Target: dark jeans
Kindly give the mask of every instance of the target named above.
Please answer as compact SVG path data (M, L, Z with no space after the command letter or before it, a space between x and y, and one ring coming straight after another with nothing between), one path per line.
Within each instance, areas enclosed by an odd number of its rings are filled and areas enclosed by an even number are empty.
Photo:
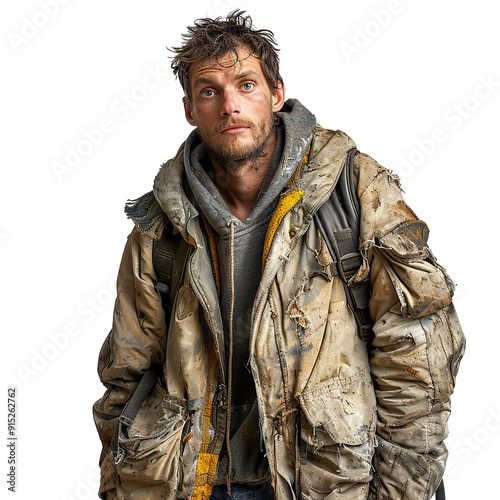
M273 489L269 481L255 486L247 483L243 484L239 483L232 484L231 486L232 500L264 500L273 499L274 497ZM227 500L231 499L227 493L227 485L215 485L212 491L211 500Z

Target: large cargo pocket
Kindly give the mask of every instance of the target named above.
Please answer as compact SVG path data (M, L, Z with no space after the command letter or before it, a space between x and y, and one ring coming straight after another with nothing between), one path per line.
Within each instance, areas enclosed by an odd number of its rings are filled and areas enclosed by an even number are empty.
M154 391L144 402L128 431L120 429L118 462L116 466L117 474L117 495L119 499L135 500L152 499L164 499L175 498L177 491L179 479L179 468L182 430L186 421L186 402L176 397L166 395L164 389L157 385Z
M371 480L371 465L374 451L376 422L376 400L369 370L367 369L347 378L333 378L318 384L316 388L298 396L303 416L301 420L301 436L303 445L301 449L301 488L306 498L336 498L349 489L350 499L365 498L368 484Z

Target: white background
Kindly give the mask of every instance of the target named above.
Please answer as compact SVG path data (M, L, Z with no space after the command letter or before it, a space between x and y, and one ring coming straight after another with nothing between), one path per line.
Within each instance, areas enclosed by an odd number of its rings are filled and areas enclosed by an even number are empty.
M273 29L281 49L282 73L289 97L297 98L315 113L321 126L342 129L356 141L358 148L401 175L408 203L431 228L430 247L458 285L455 301L468 342L452 404L446 484L449 499L498 498L498 449L500 432L500 396L495 386L500 366L497 237L498 166L497 149L500 127L499 9L494 1L408 0L283 2L231 0L189 1L45 0L29 0L1 3L1 201L0 238L2 349L2 384L6 406L8 385L18 387L17 499L97 499L97 463L100 447L90 408L104 391L96 373L98 351L110 328L115 278L125 239L132 226L123 213L124 201L149 191L160 165L172 156L191 129L183 117L180 86L170 73L167 46L178 46L187 27L198 17L224 15L235 7L248 10L258 28ZM6 497L7 448L0 454L1 472L0 496ZM62 170L71 149L86 155ZM105 126L100 138L95 129ZM89 133L95 144L85 141Z

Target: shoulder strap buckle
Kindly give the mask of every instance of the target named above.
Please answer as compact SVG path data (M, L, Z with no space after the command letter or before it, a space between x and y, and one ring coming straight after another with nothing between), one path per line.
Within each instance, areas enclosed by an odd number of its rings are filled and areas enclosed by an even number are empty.
M353 148L347 152L345 162L339 178L330 198L318 211L313 217L324 239L331 256L335 259L338 273L344 285L347 301L356 320L359 335L362 340L371 341L373 337L373 324L368 306L370 291L370 287L368 282L350 284L351 279L359 269L364 260L359 250L360 207L354 184L353 167L353 159L357 149Z

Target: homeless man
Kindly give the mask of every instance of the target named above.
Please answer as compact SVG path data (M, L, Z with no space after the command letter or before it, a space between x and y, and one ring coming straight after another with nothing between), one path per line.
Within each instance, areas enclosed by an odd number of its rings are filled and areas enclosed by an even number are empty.
M94 406L94 418L102 441L100 498L106 499L240 498L429 500L441 481L448 452L444 444L455 378L465 341L451 301L454 286L427 246L427 227L404 202L398 178L367 155L356 151L354 141L341 131L324 130L297 99L286 100L273 32L253 29L251 18L237 11L224 18L198 20L175 51L172 67L183 88L185 118L196 128L156 176L153 191L126 205L127 214L136 224L128 238L119 271L112 329L102 347L97 370L108 391ZM355 153L352 160L353 184L360 205L359 265L348 281L367 284L373 335L368 342L360 334L343 278L313 215L328 201L351 151ZM127 406L143 375L155 367L154 387L137 402ZM125 409L140 405L132 418L120 416Z

